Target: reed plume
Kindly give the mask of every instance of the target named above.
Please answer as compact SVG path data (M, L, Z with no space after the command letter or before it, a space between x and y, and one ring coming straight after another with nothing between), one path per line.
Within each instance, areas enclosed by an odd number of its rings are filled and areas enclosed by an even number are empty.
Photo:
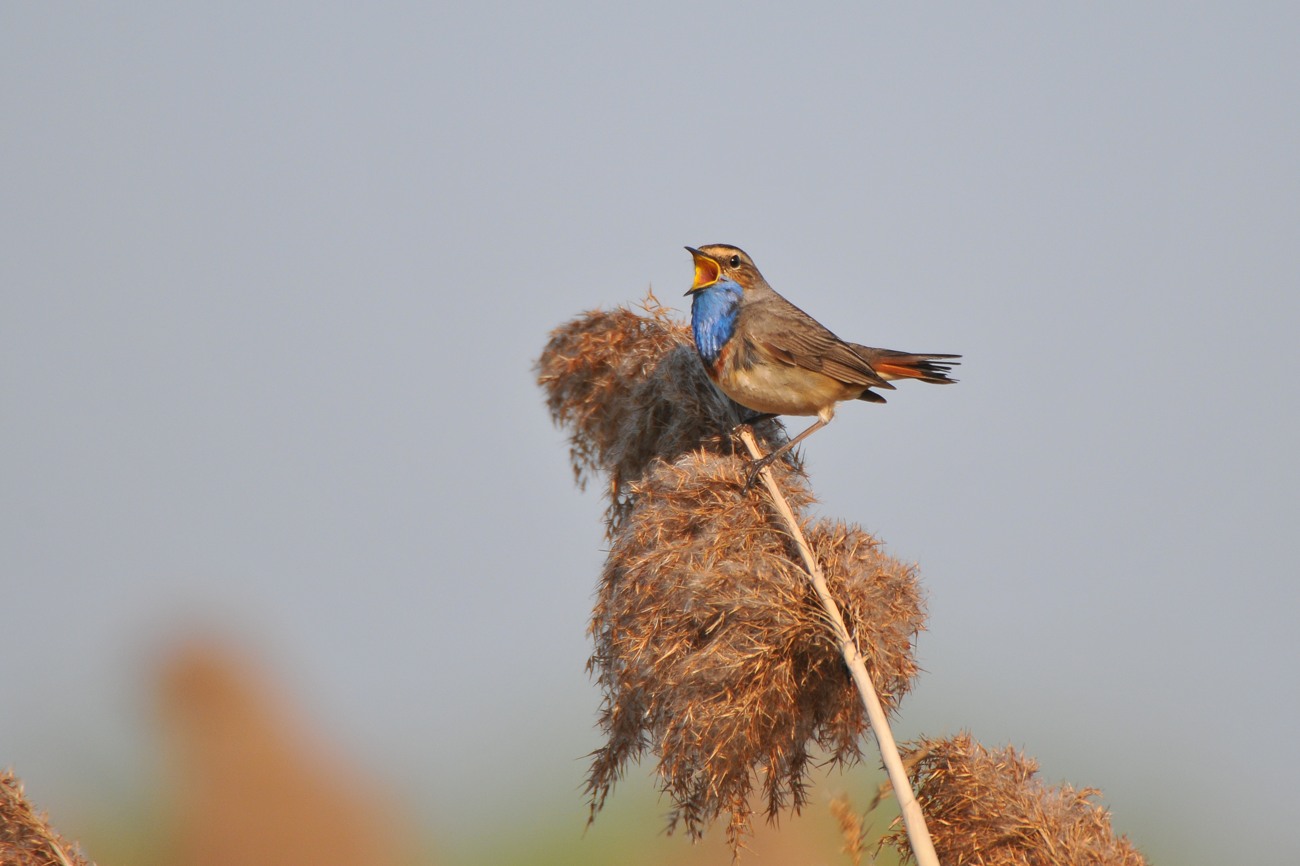
M805 805L808 765L818 750L833 764L857 761L867 721L789 528L758 491L744 491L746 464L730 434L746 412L717 391L704 374L685 327L673 323L651 297L644 317L626 309L590 312L555 330L536 367L554 420L569 429L572 463L580 484L597 471L609 476L607 530L611 544L589 630L595 646L588 666L602 689L600 724L608 739L594 754L588 784L593 819L628 763L651 753L656 758L660 789L673 801L667 824L697 839L714 820L726 815L728 840L737 851L751 822L750 794L761 792L768 819ZM874 538L853 525L810 521L803 512L814 500L795 459L772 465L773 479L792 507L889 709L908 691L917 672L911 642L924 623L922 595L913 569L886 555ZM768 450L787 440L779 422L756 424L755 435Z
M610 311L592 310L555 330L536 365L538 383L545 389L548 409L556 424L569 430L570 455L576 483L583 488L596 472L608 477L609 510L606 523L612 535L631 506L629 485L640 478L653 461L672 458L696 449L727 456L735 452L730 432L748 413L712 386L696 355L688 328L670 318L671 312L650 295L643 308L644 316L622 306ZM777 447L786 441L784 429L775 419L755 424L755 432L766 446Z
M906 826L883 839L920 864L1027 866L1066 863L1094 866L1136 866L1145 862L1127 839L1115 837L1092 789L1047 788L1033 778L1038 766L1013 750L989 751L966 736L914 743L900 761L885 720L915 681L914 637L924 626L923 598L914 569L884 554L878 541L855 525L808 518L813 496L798 460L788 455L763 472L763 490L745 490L748 460L788 442L783 426L772 420L737 428L747 413L711 386L689 336L651 296L642 315L626 308L588 312L554 331L536 366L553 420L567 429L575 477L580 485L599 472L608 477L606 531L610 546L589 628L595 646L587 666L603 691L599 723L607 742L593 753L587 784L592 821L628 764L653 755L660 788L673 802L667 825L698 839L714 821L725 817L734 855L751 825L754 794L770 820L806 805L809 763L817 756L840 766L860 759L860 739L869 729L876 737ZM836 806L850 856L862 856L862 825L845 802Z
M1141 866L1146 862L1127 837L1114 835L1107 811L1091 800L1100 793L1095 789L1045 785L1037 778L1038 764L1013 748L989 750L964 733L945 740L925 739L911 745L907 755L918 797L928 817L935 847L943 863L967 866L1051 866L1056 863L1077 866ZM910 849L900 830L885 839L906 855Z
M26 798L20 780L10 771L0 772L0 864L7 866L89 866L88 862L76 846L62 838L49 824L45 815L36 813Z
M866 851L866 839L867 829L863 816L856 811L847 795L840 793L830 800L829 809L838 824L843 842L841 850L850 858L855 866L860 866L863 856Z

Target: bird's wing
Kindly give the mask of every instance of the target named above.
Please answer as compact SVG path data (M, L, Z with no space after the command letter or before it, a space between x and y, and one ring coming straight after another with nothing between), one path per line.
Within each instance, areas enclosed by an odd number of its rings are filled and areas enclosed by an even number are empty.
M850 385L890 389L894 387L879 375L865 359L813 318L774 292L768 298L742 308L742 314L746 319L739 327L760 349L779 362L819 372Z

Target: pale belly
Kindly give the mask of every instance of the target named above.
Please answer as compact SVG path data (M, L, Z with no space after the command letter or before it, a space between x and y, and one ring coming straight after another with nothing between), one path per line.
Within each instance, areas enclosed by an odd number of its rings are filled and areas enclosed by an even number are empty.
M739 404L758 412L785 415L820 415L828 420L837 402L858 397L864 389L861 385L847 385L821 373L782 364L758 364L744 370L725 370L715 381L722 391Z

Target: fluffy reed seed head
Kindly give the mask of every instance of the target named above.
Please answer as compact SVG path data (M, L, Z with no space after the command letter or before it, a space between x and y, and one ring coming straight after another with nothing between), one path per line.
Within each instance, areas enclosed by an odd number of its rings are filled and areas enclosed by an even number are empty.
M592 475L600 471L608 475L610 506L607 521L612 531L630 506L626 486L640 478L653 460L671 458L699 447L714 453L733 453L730 431L749 413L712 386L696 353L688 327L671 319L671 311L649 295L643 305L645 316L626 308L590 311L554 330L535 367L538 382L546 392L548 410L557 425L569 429L570 454L576 482L583 488ZM772 419L755 425L755 435L766 448L774 448L785 442L784 428Z
M841 851L848 855L855 866L860 866L866 847L865 841L867 830L863 816L854 808L849 797L841 792L830 801L829 810L838 823L843 842Z
M45 816L37 813L26 799L21 782L11 771L0 772L0 864L7 866L88 866L88 862L76 846L63 839L49 824Z
M674 801L668 824L698 838L714 820L727 815L727 838L737 850L751 822L750 794L760 790L769 819L805 804L808 765L818 750L834 764L855 761L868 723L791 538L761 489L742 490L749 460L737 453L730 435L742 412L708 382L685 327L670 322L662 308L649 307L645 317L624 309L586 314L555 331L537 366L553 417L568 428L575 471L580 482L597 469L610 475L609 550L590 627L595 647L588 666L604 692L600 720L608 742L594 753L588 784L593 818L627 764L651 752L657 760L660 787ZM885 555L871 535L846 524L800 520L888 709L908 690L917 671L911 642L924 623L922 596L913 569ZM814 498L795 462L777 462L771 469L797 514ZM767 421L757 432L766 449L785 441L781 425Z
M1143 866L1146 861L1125 836L1115 837L1107 811L1093 802L1097 789L1047 786L1037 779L1038 763L1012 748L989 750L964 733L945 740L920 740L907 751L906 759L941 862L969 866L1051 866L1068 863L1074 866ZM885 839L906 855L911 852L901 829Z

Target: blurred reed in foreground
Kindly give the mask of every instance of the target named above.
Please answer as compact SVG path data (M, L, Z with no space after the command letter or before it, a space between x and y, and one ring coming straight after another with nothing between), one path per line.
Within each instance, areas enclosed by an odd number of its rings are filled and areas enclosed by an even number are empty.
M411 862L412 835L393 807L363 770L347 765L286 702L283 689L269 682L257 665L216 642L194 641L171 650L160 680L161 712L168 750L174 829L173 851L169 861L178 866L366 864L388 866Z

